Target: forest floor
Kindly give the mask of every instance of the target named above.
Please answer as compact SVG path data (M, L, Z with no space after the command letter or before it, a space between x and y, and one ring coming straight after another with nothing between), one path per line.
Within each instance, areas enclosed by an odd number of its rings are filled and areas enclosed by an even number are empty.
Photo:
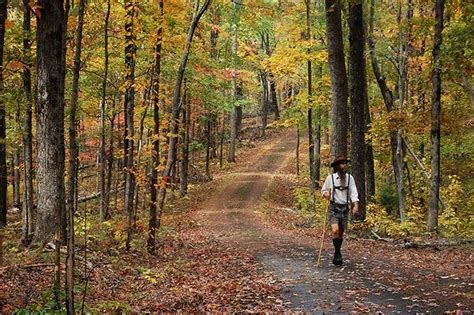
M317 314L377 313L384 314L395 313L472 314L474 307L474 276L473 269L474 253L472 245L445 247L407 248L398 243L376 241L359 237L355 231L349 231L343 245L344 264L340 268L332 265L332 242L327 232L320 267L316 267L322 229L294 210L296 189L305 182L295 175L294 159L296 143L294 132L289 130L273 130L264 140L239 154L237 163L217 173L211 181L192 187L189 197L177 200L165 215L159 239L158 254L153 256L146 254L146 208L137 224L136 235L131 251L127 252L123 249L123 235L126 228L123 217L107 224L97 225L88 235L87 248L82 242L77 253L77 310L86 291L84 310L96 313L116 311L129 312L161 311L208 312L309 312ZM17 309L33 309L35 304L40 310L51 306L52 294L48 289L52 281L51 253L45 250L22 251L14 241L4 243L5 254L0 271L0 310L7 314ZM10 233L18 232L18 226L12 223Z

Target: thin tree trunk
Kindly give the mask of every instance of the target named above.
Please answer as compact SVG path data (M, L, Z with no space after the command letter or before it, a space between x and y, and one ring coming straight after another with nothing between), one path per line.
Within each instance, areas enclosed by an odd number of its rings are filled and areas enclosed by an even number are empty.
M142 153L143 147L143 142L144 122L147 115L149 104L150 95L153 84L154 78L151 79L150 87L149 91L145 93L144 98L144 102L147 104L140 120L138 141L137 164L136 172L140 172L141 160ZM136 226L138 208L140 191L141 186L139 181L136 185L134 200L135 200L134 213L134 226ZM146 169L142 171L146 173Z
M128 214L128 223L126 245L126 249L129 250L132 236L133 225L134 205L135 176L133 171L134 167L134 106L135 90L134 86L135 78L135 58L136 50L134 28L135 8L135 4L134 0L126 0L125 7L127 14L125 26L126 38L127 45L125 49L126 77L127 87L125 93L125 120L126 124L125 129L126 136L124 140L125 144L126 168L125 198L124 201L124 212Z
M260 77L262 86L262 95L261 99L262 105L261 103L262 113L262 117L261 115L262 123L262 137L265 136L265 133L267 125L268 119L268 92L267 85L266 72L262 70L259 70Z
M371 59L372 68L386 107L388 113L392 112L394 108L394 101L392 91L388 87L379 67L375 50L375 42L373 37L374 27L374 18L375 0L371 0L370 13L370 30L368 38L368 42ZM390 138L392 161L392 165L394 170L395 178L398 184L403 181L402 174L399 167L397 165L397 131L390 131ZM403 201L399 205L398 211L401 218L405 219L405 203ZM404 195L403 193L399 195L399 200ZM402 186L396 189L401 190Z
M106 143L105 134L106 132L105 127L106 105L107 107L106 99L108 72L109 61L108 42L108 29L111 4L109 0L107 2L107 9L104 24L104 76L102 82L100 116L100 159L100 194L101 192L100 201L100 220L103 221L109 219L109 206L108 204L109 192L106 193ZM112 168L110 164L108 168ZM111 137L113 137L111 132Z
M13 167L13 174L14 180L13 185L14 183L13 190L14 195L13 202L13 206L19 209L21 208L20 187L20 153L19 149L15 149L14 153L13 154L13 159L12 163Z
M332 124L332 137L331 156L347 156L348 117L347 98L348 94L346 69L345 62L341 18L341 5L340 0L325 0L326 7L327 33L329 66L331 78L331 82L332 98L331 96L332 110L331 116Z
M232 74L232 97L233 107L231 115L231 127L229 148L228 157L228 162L235 162L236 152L237 139L238 135L238 105L236 104L238 96L237 87L237 64L238 36L237 38L238 30L238 19L237 4L233 1L233 15L232 30L233 34L232 55L232 65L233 69Z
M36 212L33 206L33 175L33 154L32 141L33 137L32 132L32 106L31 69L32 65L31 56L31 11L27 9L24 10L23 23L23 61L25 65L22 70L23 86L23 91L25 98L25 103L26 109L23 127L24 167L24 188L23 192L24 196L23 211L23 245L28 246L31 240L32 235L35 229ZM28 8L29 0L23 0L23 4L25 8Z
M79 6L77 30L76 31L74 65L72 89L69 128L69 169L67 205L67 247L65 288L66 294L66 306L68 314L75 314L74 303L74 253L75 249L74 230L74 216L76 209L75 193L77 189L78 169L78 150L76 138L76 114L78 99L79 85L79 81L81 62L82 34L83 30L85 5L85 0L80 0Z
M219 162L220 168L224 167L223 166L223 156L224 146L225 128L225 111L223 111L222 114L221 126L220 143Z
M195 30L200 19L208 7L211 0L206 0L199 10L199 1L196 0L195 5L195 10L193 16L192 22L190 26L178 71L174 92L172 107L171 126L171 134L176 135L178 131L178 120L181 101L180 103L181 93L181 86L192 40ZM159 227L161 222L161 216L163 211L166 194L167 185L171 174L172 168L175 162L173 159L175 155L177 138L174 136L170 136L168 144L168 154L166 164L163 173L163 182L160 186L158 202L157 227Z
M311 192L311 203L312 209L313 211L316 203L316 185L315 176L314 153L313 123L312 96L312 65L310 59L307 62L307 72L308 94L307 126L308 130L308 145L309 167L310 172ZM311 39L311 31L310 8L311 0L305 0L306 12L306 39L309 40Z
M299 155L300 147L300 128L298 123L297 128L297 137L296 154L296 171L298 177L300 173L300 153Z
M189 146L190 134L189 136L190 128L191 109L188 96L187 83L186 78L184 81L184 94L183 96L185 109L183 112L183 123L184 127L182 159L180 185L180 194L182 197L186 195L188 190L189 154Z
M163 34L164 12L164 0L159 0L159 24L157 32L157 41L155 49L155 61L153 77L154 78L152 96L154 114L153 112L154 125L152 141L152 167L150 189L149 225L149 228L147 244L147 249L150 254L155 254L156 238L156 231L158 227L157 214L157 201L158 169L160 162L160 144L159 140L160 130L159 101L159 95L161 68L161 55Z
M208 180L211 180L210 165L211 136L211 117L207 117L206 122L206 127L207 125L206 132L206 137L207 135L206 144L206 159L205 168L206 176Z
M7 0L0 0L0 228L7 225L7 171L6 148L6 118L5 103L3 93L4 88L3 83L3 57L4 53L5 31L5 23L7 19Z
M109 152L107 158L107 171L106 184L105 191L104 202L106 206L104 216L104 220L108 220L111 217L109 204L112 180L112 174L114 162L114 121L116 116L115 111L115 99L113 102L113 111L112 116L110 122L110 127Z
M438 223L439 203L438 204L439 197L441 169L440 154L441 130L441 93L442 91L440 49L442 43L443 19L445 0L437 0L435 6L435 24L434 45L432 54L433 58L432 79L432 104L431 127L431 180L430 191L429 208L427 222L427 227L428 231L433 232L437 230Z

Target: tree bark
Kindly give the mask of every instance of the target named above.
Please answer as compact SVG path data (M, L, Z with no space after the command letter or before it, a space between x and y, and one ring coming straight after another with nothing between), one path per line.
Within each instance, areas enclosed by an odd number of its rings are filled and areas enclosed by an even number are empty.
M126 245L126 249L129 251L133 228L132 225L134 210L134 194L135 186L134 163L134 106L135 90L134 86L135 80L135 57L137 48L135 42L134 26L135 10L135 4L134 0L126 0L125 5L125 9L127 13L125 27L126 36L125 37L127 44L125 48L125 55L126 73L125 78L126 82L125 101L125 139L124 138L126 164L125 166L126 176L125 189L124 212L128 214L128 223Z
M232 96L233 108L231 114L231 127L229 148L228 155L228 162L235 162L236 152L237 139L238 135L238 105L236 104L238 99L237 74L237 61L238 39L237 35L238 33L238 13L237 4L233 2L233 15L232 29L233 33L232 56L232 68L233 66L231 85L232 83Z
M206 120L206 159L205 168L206 176L208 180L211 180L210 166L211 142L211 132L212 116L210 113Z
M187 83L185 78L184 85L184 94L183 96L185 109L183 112L183 123L184 127L182 156L181 166L180 189L180 194L182 197L186 195L188 191L188 182L189 160L189 152L190 134L189 136L190 128L191 109L188 96Z
M178 131L178 121L181 102L180 103L181 95L181 86L188 57L194 33L200 19L209 6L210 0L205 1L201 8L199 8L199 1L196 0L195 5L195 9L190 27L189 28L186 41L178 71L174 92L172 107L171 124L171 132L172 136L169 137L168 144L168 152L166 164L163 173L162 182L160 186L158 202L157 227L160 226L162 211L163 212L167 186L170 178L172 168L175 162L174 160L176 148L176 143L177 139L176 135Z
M269 88L269 96L272 112L273 110L274 116L274 120L278 120L280 118L280 114L278 105L277 92L276 94L275 79L273 73L269 72L268 74Z
M263 70L259 70L260 79L262 87L261 107L262 131L262 136L265 136L265 133L268 121L268 92L267 85L266 72Z
M432 103L431 126L431 180L430 191L429 208L427 222L427 227L428 231L433 232L437 230L438 223L440 179L441 173L440 153L441 133L441 94L442 90L441 71L440 49L442 42L443 20L445 0L436 0L435 9L435 24L434 45L432 53L433 58L432 79Z
M20 209L21 205L20 190L20 162L21 164L20 157L20 151L18 148L14 150L13 157L12 165L13 167L13 174L14 180L13 185L14 183L13 192L14 197L13 200L13 206L19 209Z
M347 76L345 63L341 15L341 4L340 0L325 0L326 10L326 16L327 42L332 96L331 100L332 106L331 118L332 122L332 138L331 155L333 158L340 155L347 156L348 117L347 99L348 97Z
M29 9L29 0L23 0L23 4L25 8L23 18L23 62L25 65L22 71L23 89L26 110L23 124L24 170L23 211L23 244L28 247L35 228L36 212L33 206L34 191L33 190L33 154L32 141L33 137L32 130L32 106L31 69L32 65L31 56L31 12Z
M362 220L365 220L366 202L366 181L365 174L366 150L365 135L367 128L365 111L368 107L366 70L365 59L365 39L362 1L349 4L349 22L350 64L351 88L350 93L351 107L351 131L352 171L359 196L359 213Z
M106 108L107 104L106 99L108 72L109 61L108 42L108 28L111 4L109 0L107 2L107 9L104 24L104 74L102 84L100 114L100 157L100 191L101 195L100 202L100 220L103 221L110 219L108 199L109 192L106 192L106 163L107 159L106 154L105 124ZM111 132L111 137L114 137Z
M313 123L312 94L312 64L310 60L307 60L307 80L308 88L307 86L308 98L307 123L308 133L308 150L309 162L311 194L311 204L312 210L314 210L316 201L316 188L315 175L314 152ZM311 19L310 10L311 0L305 0L306 14L306 39L309 40L311 39Z
M392 112L394 108L394 101L392 91L388 87L379 67L375 50L375 42L373 37L374 27L374 16L375 0L371 0L370 13L370 30L368 38L368 42L371 59L372 68L386 107L387 112ZM397 131L390 131L390 140L392 161L392 165L397 183L397 190L402 192L399 196L399 205L398 209L400 217L403 221L405 217L404 213L406 208L403 197L404 193L403 185L400 186L400 182L403 183L403 180L401 170L397 165Z
M3 81L3 57L4 53L5 31L5 23L7 19L7 0L0 0L0 228L7 225L7 171L6 148L6 120L5 101L3 95L4 86Z
M67 246L66 269L65 289L66 293L66 306L68 314L75 314L74 305L74 253L75 249L74 230L74 215L77 209L76 208L77 203L75 199L77 187L78 171L78 149L76 137L76 113L78 100L79 86L79 80L81 64L82 35L83 31L85 4L85 0L80 0L78 14L78 22L76 31L75 46L74 64L72 88L69 127L69 158L67 208Z
M64 212L65 197L64 176L65 157L64 138L64 95L65 51L64 47L65 39L65 12L62 0L51 1L41 0L37 2L40 11L37 20L37 56L36 67L37 71L36 80L37 160L37 183L38 205L38 217L33 244L44 243L52 239L60 223L60 218Z

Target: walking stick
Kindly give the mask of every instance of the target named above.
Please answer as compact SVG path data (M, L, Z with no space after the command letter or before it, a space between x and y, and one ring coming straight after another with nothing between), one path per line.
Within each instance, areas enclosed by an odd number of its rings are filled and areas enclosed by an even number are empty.
M328 213L330 202L328 199L325 211L325 216L324 220L322 237L321 237L319 253L316 266L317 267L319 268L320 264L320 260L322 252L325 236L327 228L326 225L327 225Z

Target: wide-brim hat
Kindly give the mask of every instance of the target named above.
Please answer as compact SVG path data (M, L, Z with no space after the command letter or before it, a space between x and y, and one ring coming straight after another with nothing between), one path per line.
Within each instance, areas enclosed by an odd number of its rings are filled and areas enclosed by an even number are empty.
M330 165L332 167L334 167L342 163L350 163L351 161L344 156L337 156Z

